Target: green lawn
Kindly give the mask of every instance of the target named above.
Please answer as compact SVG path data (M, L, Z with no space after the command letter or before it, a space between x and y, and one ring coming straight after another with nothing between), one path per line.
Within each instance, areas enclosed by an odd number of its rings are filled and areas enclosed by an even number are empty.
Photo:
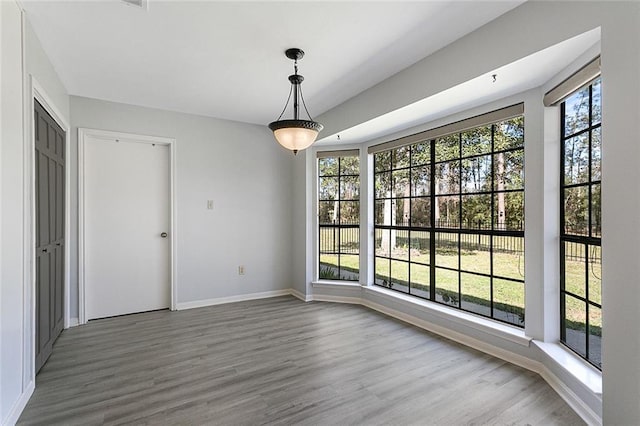
M460 258L459 266L457 253L450 249L445 248L436 251L436 293L442 295L452 295L457 306L458 282L457 272L439 268L444 267L463 270L461 286L462 300L488 306L490 297L490 284L488 278L465 272L476 272L490 274L491 270L489 251L464 251ZM390 276L399 286L408 284L410 266L411 268L411 288L428 290L430 275L429 267L399 261L376 258L376 279L383 279ZM494 277L493 286L494 306L513 312L524 312L524 284ZM495 252L494 255L493 276L524 280L524 257L517 254ZM568 260L566 271L566 290L583 296L585 292L585 261ZM584 303L572 303L570 300L567 304L567 319L571 328L584 330L585 325ZM593 263L589 265L590 299L599 302L601 293L601 287L599 278L601 267L599 263ZM601 312L596 309L590 309L591 334L601 335ZM358 271L359 265L358 256L342 256L340 264L343 270ZM429 263L429 253L425 250L411 250L411 262ZM398 248L391 253L394 259L409 260L409 251L405 248ZM338 266L337 255L322 255L320 264Z

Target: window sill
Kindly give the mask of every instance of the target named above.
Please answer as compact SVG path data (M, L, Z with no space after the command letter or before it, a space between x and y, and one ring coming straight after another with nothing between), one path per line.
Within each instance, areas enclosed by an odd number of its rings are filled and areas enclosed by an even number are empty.
M559 343L550 343L534 340L533 343L543 352L563 369L577 380L584 384L590 391L597 395L602 396L602 373Z
M426 312L446 320L452 322L516 343L522 346L528 347L532 339L526 336L523 329L512 326L488 319L466 312L440 305L431 301L423 300L391 290L386 289L376 286L368 286L362 288L367 292L383 295L401 301L405 304L410 305L414 307L418 306Z
M361 285L357 282L353 281L327 280L319 280L317 281L311 281L312 287L344 287L361 288Z

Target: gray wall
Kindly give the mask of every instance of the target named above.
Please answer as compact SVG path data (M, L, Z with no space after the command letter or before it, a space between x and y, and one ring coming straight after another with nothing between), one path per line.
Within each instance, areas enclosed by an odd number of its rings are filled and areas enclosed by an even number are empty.
M30 211L30 193L24 191L24 187L29 181L30 166L25 161L25 150L30 149L24 139L30 137L30 125L33 121L30 105L32 77L37 81L64 120L69 121L69 99L65 88L56 73L27 19L23 19L19 6L14 1L3 1L0 8L2 19L2 115L2 135L0 151L1 165L0 215L2 219L1 235L2 249L0 257L1 280L0 311L1 348L0 353L0 423L14 420L34 383L31 330L32 324L32 312L25 310L25 306L32 296L30 286L24 284L31 282L31 267L30 248L24 245L25 236L30 237L29 221Z
M291 245L292 234L291 219L292 169L293 155L278 145L267 127L71 96L72 140L70 156L72 198L71 202L72 222L72 270L77 270L77 128L81 127L176 138L177 216L177 273L178 303L182 303L291 288ZM72 283L72 317L77 317L77 278ZM211 198L214 202L214 210L206 210L206 202ZM238 276L238 265L245 265L246 275Z
M22 86L21 17L19 8L12 2L0 2L0 40L1 44L0 99L0 271L0 423L4 423L17 403L26 385L22 376L23 345L22 345L24 309L22 288L23 284L23 239L22 235L23 213L22 177L23 169Z

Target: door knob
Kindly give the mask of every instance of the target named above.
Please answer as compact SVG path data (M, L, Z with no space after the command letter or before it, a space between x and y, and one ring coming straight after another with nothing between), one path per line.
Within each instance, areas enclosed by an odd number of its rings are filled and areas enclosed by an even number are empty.
M165 238L169 235L165 232L163 232L159 235L163 238Z

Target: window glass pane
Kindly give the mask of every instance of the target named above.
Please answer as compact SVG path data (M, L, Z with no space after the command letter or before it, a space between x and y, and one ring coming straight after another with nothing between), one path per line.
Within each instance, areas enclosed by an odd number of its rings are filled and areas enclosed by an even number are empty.
M491 295L490 278L472 274L462 273L460 278L461 294L461 307L466 310L486 316L491 316L491 311L490 307L491 303Z
M436 176L435 177L435 182L436 194L456 194L460 192L460 160L436 164L435 169Z
M515 191L517 192L496 193L494 196L494 229L499 230L522 231L524 230L524 191Z
M383 171L387 171L391 169L391 151L387 151L383 152L377 153L374 155L374 159L375 171L378 172Z
M338 201L319 201L318 205L319 213L318 211L319 219L319 224L332 224L337 223L338 205Z
M462 160L462 192L470 193L491 191L491 155L470 158Z
M391 250L391 257L395 259L409 260L409 254L408 250L409 246L409 230L392 230L392 240L394 239L393 235L395 231L395 246L392 245Z
M434 197L435 207L435 227L448 228L459 228L460 224L459 196L438 196Z
M436 250L436 265L441 266L458 269L459 268L458 257L458 240L459 238L457 233L436 233L435 236L436 240L435 244Z
M339 228L340 238L340 253L345 254L357 254L359 250L359 227L348 227L344 228Z
M394 213L391 219L391 224L395 226L409 226L410 208L410 198L403 198L401 199L396 199L392 200L392 204L394 211Z
M572 242L564 242L564 286L565 290L581 297L586 297L586 273L585 244Z
M460 157L459 144L459 138L458 134L443 137L435 140L435 159L437 162L447 160L458 158Z
M379 173L375 174L375 199L386 198L391 198L391 172L385 172L383 173Z
M568 136L587 128L589 124L589 88L587 87L570 96L565 102L565 127L564 134Z
M430 218L431 220L431 211L430 209L431 199L427 197L423 198L416 198L412 199L411 204L411 226L416 227L430 227L431 225Z
M410 195L409 188L409 169L403 169L405 170L393 171L392 173L393 197L407 197Z
M506 121L495 124L494 131L495 133L494 138L494 150L496 151L520 147L524 146L524 117L520 116Z
M424 298L429 299L430 297L430 269L428 266L412 263L410 264L411 284L411 294Z
M588 133L584 133L575 137L566 140L564 147L564 181L565 185L570 185L589 181L589 148Z
M600 368L602 368L601 346L602 332L602 310L590 304L589 309L589 355L588 359L593 363Z
M397 169L407 167L410 165L410 149L411 148L408 146L397 148L392 151L392 168Z
M375 236L375 252L376 256L384 256L388 257L390 255L391 239L391 230L387 229L376 229ZM395 231L393 235L395 241Z
M396 260L391 260L391 287L395 290L407 293L409 292L409 283L408 279L409 267L409 263Z
M340 174L344 176L347 175L359 175L359 157L353 156L345 157L340 158Z
M601 122L601 78L598 78L593 82L592 87L593 87L592 92L592 123L593 125L597 124Z
M319 177L319 200L333 200L337 199L338 193L338 187L339 177Z
M595 184L591 186L592 203L591 206L591 235L594 237L601 237L601 184Z
M341 177L340 182L340 197L342 200L357 199L359 198L359 176L347 176L345 177Z
M339 280L338 256L334 254L321 254L319 264L319 278L329 280Z
M318 159L319 171L319 176L338 176L338 159L335 157L329 157L323 158Z
M588 236L589 229L588 228L588 186L579 186L581 187L565 188L564 191L564 211L565 218L564 220L565 226L564 233L572 235L581 235Z
M321 227L319 230L319 249L321 253L326 253L330 254L338 252L338 227L328 226L330 227Z
M589 300L601 305L602 302L601 297L602 288L601 279L602 274L601 271L601 246L590 245L588 246L589 252L588 254L589 258L589 269L588 273L589 287Z
M462 156L465 157L479 154L483 154L491 151L491 125L488 126L480 127L461 133L462 149Z
M599 127L592 131L592 143L591 147L592 151L591 174L591 178L593 181L597 181L601 179L601 128Z
M498 279L494 277L493 282L494 308L494 318L519 326L524 326L525 321L524 302L524 283Z
M524 150L517 150L494 154L494 171L495 175L494 184L494 189L497 191L521 189L524 189Z
M419 143L412 146L411 153L411 164L414 166L418 165L422 165L430 163L430 159L431 153L430 149L431 145L429 141L423 143Z
M524 238L513 236L493 236L493 272L494 276L509 278L520 280L524 280L525 265L524 264Z
M389 287L390 279L390 263L389 259L377 257L375 259L375 283L385 287Z
M465 271L482 273L487 274L491 273L490 235L461 234L460 236L461 242L460 269Z
M436 268L436 301L458 307L459 305L458 280L458 272L439 268Z
M411 261L426 264L430 264L430 232L424 231L411 231L410 246Z
M359 224L359 201L340 201L340 223L344 225L345 224L350 224L355 225Z
M344 254L340 254L340 279L350 281L359 281L359 255Z
M489 230L491 229L491 194L482 194L478 195L462 195L462 219L461 228L466 229Z
M389 204L390 207L390 200L376 200L374 203L374 225L385 225L385 204Z
M565 343L574 350L584 357L586 357L586 306L584 302L569 295L564 295L565 303L564 331L565 335Z
M411 174L411 196L424 196L430 194L430 166L424 166L422 167L417 167L412 169Z

